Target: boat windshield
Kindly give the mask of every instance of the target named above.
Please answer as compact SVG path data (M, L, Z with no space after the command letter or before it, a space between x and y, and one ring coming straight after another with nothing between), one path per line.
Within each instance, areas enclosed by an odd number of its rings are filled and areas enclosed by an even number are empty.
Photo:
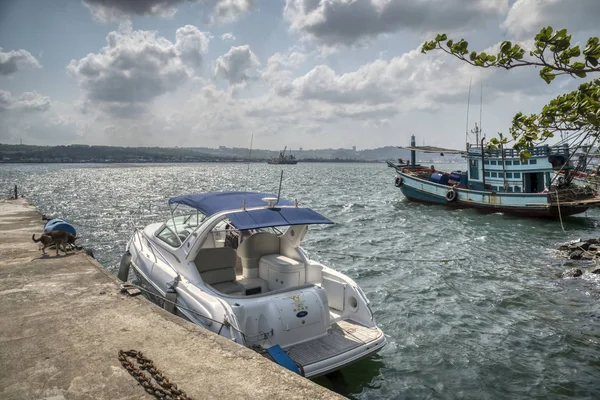
M171 246L175 247L179 247L192 232L203 222L206 216L198 211L193 213L170 217L163 226L157 231L156 236Z

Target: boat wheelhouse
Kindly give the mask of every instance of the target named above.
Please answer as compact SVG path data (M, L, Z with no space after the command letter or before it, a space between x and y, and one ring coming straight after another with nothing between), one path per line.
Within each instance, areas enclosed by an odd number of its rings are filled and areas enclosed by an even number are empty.
M311 224L332 224L330 220L313 210L270 194L250 192L219 192L175 197L169 200L174 214L164 223L154 223L133 233L122 261L119 276L123 281L127 278L129 266L162 297L166 299L173 312L199 325L248 347L307 377L325 374L378 351L386 344L385 336L377 326L366 295L351 278L311 259L300 246ZM175 212L185 207L192 211L175 216Z
M489 212L499 212L536 217L559 217L581 213L592 207L600 206L600 197L597 191L588 186L578 186L572 183L572 170L577 169L572 163L572 153L567 142L557 146L543 145L530 149L531 156L527 159L521 159L520 154L514 149L488 150L482 142L475 145L467 145L466 152L429 147L416 147L413 135L411 142L411 162L406 164L387 163L396 170L395 184L409 200L427 203L440 204L461 208L475 208ZM436 170L434 166L423 167L415 163L416 151L462 154L467 162L467 170L447 172Z

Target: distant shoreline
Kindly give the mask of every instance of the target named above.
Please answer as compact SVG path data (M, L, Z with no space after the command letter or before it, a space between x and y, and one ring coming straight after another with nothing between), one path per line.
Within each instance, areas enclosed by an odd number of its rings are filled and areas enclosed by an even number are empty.
M0 164L182 164L205 163L242 163L267 164L267 160L108 160L99 160L79 161L75 160L47 161L38 160L24 161L0 160ZM298 164L307 163L352 163L363 164L384 163L386 160L356 160L334 159L310 159L306 160L298 160ZM285 164L271 164L274 165L287 165Z

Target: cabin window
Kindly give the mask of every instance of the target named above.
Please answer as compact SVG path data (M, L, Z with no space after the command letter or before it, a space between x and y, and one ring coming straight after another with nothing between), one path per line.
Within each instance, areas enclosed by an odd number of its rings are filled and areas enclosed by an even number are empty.
M179 247L181 244L180 240L170 227L166 226L156 235L158 238L170 245L174 247Z
M491 175L491 177L496 178L498 174L496 173L498 172L492 172Z
M499 178L503 178L504 177L504 173L503 172L499 172L498 175Z
M506 178L512 178L513 176L513 174L509 172L506 173Z
M498 191L498 187L496 186L492 186L492 190L496 192Z
M521 177L521 173L519 172L515 172L514 174L514 178L520 179Z
M484 176L486 177L490 177L490 172L489 171L485 171Z
M510 166L512 165L512 161L508 160L506 160L505 163L505 165Z
M513 163L513 165L520 165L520 161L518 160L514 160Z
M530 161L529 159L529 164L537 164L537 160L535 159L531 159Z
M490 163L492 165L497 165L497 161L495 160L491 160Z
M514 187L514 192L521 192L521 187L517 186Z
M484 160L484 165L489 165L489 160Z
M508 192L513 192L513 188L509 186L508 187Z

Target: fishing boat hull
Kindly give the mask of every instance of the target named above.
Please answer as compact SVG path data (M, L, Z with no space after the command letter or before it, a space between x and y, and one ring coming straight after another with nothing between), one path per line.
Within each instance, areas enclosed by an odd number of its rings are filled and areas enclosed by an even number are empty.
M408 173L398 171L398 175L401 179L401 184L397 185L405 197L412 201L430 204L439 204L455 208L471 208L490 213L502 213L522 216L539 217L561 217L583 213L591 206L598 203L597 199L590 201L583 200L575 202L565 202L559 206L550 202L549 193L501 193L489 191L479 191L439 184L412 176ZM453 191L455 195L449 195L449 191Z

